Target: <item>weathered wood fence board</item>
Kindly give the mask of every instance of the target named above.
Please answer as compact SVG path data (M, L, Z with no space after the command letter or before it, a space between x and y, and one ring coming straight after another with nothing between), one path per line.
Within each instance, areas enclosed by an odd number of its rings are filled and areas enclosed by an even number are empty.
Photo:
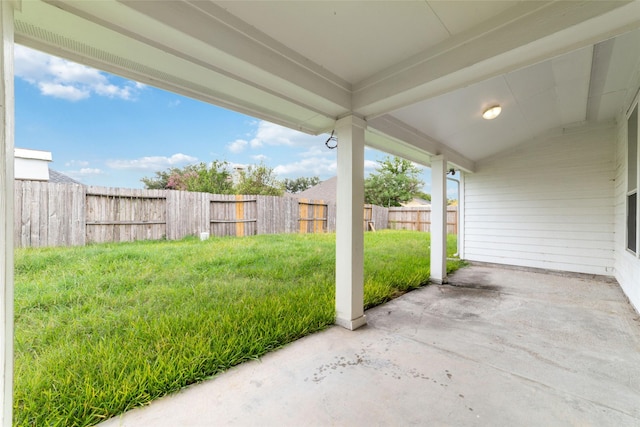
M85 205L86 243L121 242L139 240L160 239L167 236L167 195L158 190L144 190L97 187L87 187Z
M14 188L15 205L14 226L14 246L20 247L67 246L85 244L85 188L79 185L57 184L52 184L35 181L26 181L16 180Z
M369 205L372 207L371 216L371 220L376 230L379 230L388 228L388 224L389 210L388 208L382 207L375 205Z
M328 209L327 204L320 200L310 200L302 198L298 199L299 211L299 233L322 233L327 231L328 216L327 218Z
M209 229L212 236L246 236L258 234L258 225L257 196L229 195L209 195L210 225Z
M402 229L427 232L430 232L431 216L431 211L430 207L390 207L388 213L388 228L395 229ZM457 217L458 210L457 206L449 206L447 209L447 234L457 234L457 226L458 222Z
M210 199L210 194L204 193L173 191L155 190L165 194L166 200L166 239L173 240L181 239L187 236L199 235L200 233L209 231L211 215L209 203Z
M114 242L168 238L173 240L208 232L213 236L246 236L258 234L335 232L336 223L336 206L334 202L269 196L216 195L182 191L123 189L17 180L15 184L15 206L14 239L15 247L74 246L90 243ZM363 229L402 228L429 232L430 210L423 208L387 208L365 205L363 211ZM448 211L448 233L457 233L457 208L451 206Z

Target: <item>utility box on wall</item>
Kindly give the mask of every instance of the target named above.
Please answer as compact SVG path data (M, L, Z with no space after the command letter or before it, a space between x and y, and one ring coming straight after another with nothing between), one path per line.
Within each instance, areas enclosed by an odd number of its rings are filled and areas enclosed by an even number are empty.
M38 150L15 148L14 154L15 160L15 172L14 170L15 179L26 180L45 181L49 181L49 164L52 160L52 156L51 152Z

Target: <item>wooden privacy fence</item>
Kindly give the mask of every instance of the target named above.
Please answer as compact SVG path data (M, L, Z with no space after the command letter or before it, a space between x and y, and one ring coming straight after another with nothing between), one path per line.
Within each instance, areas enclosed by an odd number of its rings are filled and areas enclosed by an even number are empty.
M166 190L145 190L110 188L17 180L15 184L15 208L14 243L16 247L75 246L93 243L133 241L165 238L171 240L208 233L212 236L245 236L258 234L335 232L336 223L336 203L287 197L232 195L224 195ZM386 208L365 204L363 212L363 230L372 230L389 228L429 231L431 211L427 208ZM451 206L448 211L448 233L457 233L457 208Z
M404 229L418 231L430 232L431 216L431 207L391 207L388 211L388 227L391 229ZM457 234L458 230L458 206L447 206L447 234Z
M16 247L75 246L96 243L156 239L165 239L173 240L208 232L212 236L245 236L259 234L294 233L318 233L335 231L336 203L287 197L231 195L224 195L166 190L146 190L109 188L17 180L15 184L15 208L14 243ZM387 209L376 206L365 206L364 228L368 229L372 223L378 228L387 228Z

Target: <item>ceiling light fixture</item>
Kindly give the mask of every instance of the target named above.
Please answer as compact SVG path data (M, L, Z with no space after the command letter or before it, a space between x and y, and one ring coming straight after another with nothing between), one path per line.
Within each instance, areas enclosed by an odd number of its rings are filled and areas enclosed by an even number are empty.
M482 117L487 120L491 120L496 118L496 117L500 115L501 111L501 107L500 105L496 105L487 109L482 113Z

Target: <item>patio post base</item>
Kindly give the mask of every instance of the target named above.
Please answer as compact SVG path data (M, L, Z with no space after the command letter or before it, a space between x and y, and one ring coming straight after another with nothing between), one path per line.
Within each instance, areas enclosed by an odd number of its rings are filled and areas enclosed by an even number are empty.
M352 331L357 329L365 325L366 325L366 315L362 315L356 319L350 320L338 318L335 319L335 324L342 327Z

